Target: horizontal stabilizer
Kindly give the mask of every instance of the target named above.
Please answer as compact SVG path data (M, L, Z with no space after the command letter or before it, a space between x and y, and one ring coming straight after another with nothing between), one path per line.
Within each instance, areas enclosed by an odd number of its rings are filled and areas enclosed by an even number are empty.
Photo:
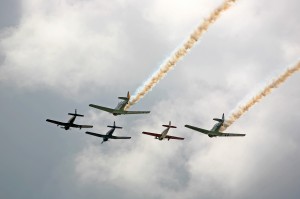
M213 118L213 120L223 123L225 119L224 114L223 112L222 117L222 119L217 118Z
M78 114L77 113L77 109L75 109L75 113L68 113L68 115L71 115L80 117L84 117L84 115Z
M171 123L171 122L170 120L168 125L161 125L168 128L178 128L176 126L172 126Z
M116 129L114 128L122 129L122 127L119 127L115 125L115 120L113 126L108 125L107 127L112 128L113 128Z
M127 100L129 100L129 98L125 97L118 97L118 99Z
M176 126L168 125L162 125L163 127L172 128L178 128Z
M73 113L68 113L68 115L71 115L79 117L84 117L84 115Z
M130 94L128 90L127 97L117 97L120 99L124 100L128 100L128 102L130 98Z
M114 126L106 126L110 128L115 128L122 129L122 127Z
M214 120L222 123L224 121L222 119L214 118L212 119Z

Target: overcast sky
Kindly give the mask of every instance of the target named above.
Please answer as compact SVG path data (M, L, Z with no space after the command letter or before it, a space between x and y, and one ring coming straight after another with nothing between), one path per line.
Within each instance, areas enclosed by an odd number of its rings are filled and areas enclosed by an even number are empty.
M300 150L299 113L300 95L300 73L294 75L225 131L235 133L246 133L244 138L212 138L183 127L188 124L210 129L214 123L213 117L228 116L236 106L255 93L286 68L293 65L299 60L300 51L299 0L278 1L240 0L231 8L209 29L198 43L153 90L134 106L130 110L150 110L152 114L146 115L113 116L89 107L90 103L111 107L117 106L118 96L125 96L128 90L133 94L157 68L222 1L218 0L187 1L175 0L154 0L150 1L128 0L85 0L1 0L0 5L0 127L1 131L0 148L0 198L52 199L56 198L73 199L87 198L164 199L192 199L243 198L298 199L300 195ZM77 124L94 124L93 132L105 133L114 121L124 129L115 131L115 135L132 136L132 140L113 140L101 145L101 140L85 134L83 129L66 131L46 122L47 118L64 121L69 119L68 112L73 112L75 108L86 117L77 119ZM164 129L161 125L170 122L179 128L170 130L170 135L186 137L184 141L159 141L141 134L142 130L160 133Z

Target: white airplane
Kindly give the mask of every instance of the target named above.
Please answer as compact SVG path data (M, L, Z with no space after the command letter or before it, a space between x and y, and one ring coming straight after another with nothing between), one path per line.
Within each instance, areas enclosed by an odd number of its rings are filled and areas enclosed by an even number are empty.
M169 123L169 125L161 125L168 128L166 129L160 134L148 132L143 132L141 133L148 135L156 137L154 138L160 140L166 139L170 140L171 139L184 140L184 138L180 137L173 136L167 135L170 128L177 128L176 126L172 126L171 124L171 120Z
M210 137L215 137L220 136L224 137L235 136L245 136L245 134L226 133L223 133L219 131L223 124L225 120L224 115L224 113L223 112L222 119L214 118L212 119L214 120L218 122L218 123L215 124L211 130L208 130L204 129L189 125L185 125L185 127L189 128L196 131L206 134Z
M124 110L125 106L129 103L130 97L129 91L127 94L127 97L117 97L122 100L124 101L119 102L119 103L115 109L105 107L93 104L91 104L88 106L105 111L111 113L115 116L123 114L146 114L151 112L149 111L128 111Z

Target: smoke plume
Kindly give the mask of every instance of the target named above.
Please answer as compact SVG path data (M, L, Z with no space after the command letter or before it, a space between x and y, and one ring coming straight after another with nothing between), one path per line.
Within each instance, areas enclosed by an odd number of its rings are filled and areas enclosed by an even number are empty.
M175 66L177 62L185 56L188 52L196 43L202 35L206 32L210 25L214 23L220 16L223 12L230 8L236 1L237 0L225 0L219 7L214 10L208 18L203 21L189 37L185 43L177 50L160 66L159 70L154 73L144 84L144 85L137 90L136 93L125 108L126 109L127 109L132 105L136 103L148 93L166 74Z
M238 107L236 111L233 112L229 118L225 121L223 127L222 125L221 131L223 131L225 130L237 120L245 113L254 105L260 101L263 98L270 94L272 91L283 83L291 76L296 72L300 70L300 60L296 65L287 69L280 75L269 84L261 91L247 102L243 105Z

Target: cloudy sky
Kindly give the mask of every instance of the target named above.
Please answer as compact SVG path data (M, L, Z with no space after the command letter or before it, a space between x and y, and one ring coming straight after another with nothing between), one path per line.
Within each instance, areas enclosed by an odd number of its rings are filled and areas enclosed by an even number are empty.
M127 91L133 93L186 38L222 0L204 0L200 1L162 0L143 1L135 0L52 0L1 0L0 5L0 127L1 131L0 148L0 198L13 199L17 198L40 199L63 198L67 199L92 198L159 199L200 198L214 199L221 198L285 198L298 199L300 195L300 152L299 113L300 95L300 74L295 74L287 82L261 101L239 120L228 128L225 132L246 133L244 138L212 138L185 128L185 123L209 129L214 124L213 117L219 117L224 112L227 117L236 106L258 91L268 82L286 68L293 65L299 60L300 51L299 0L276 1L240 0L219 19L205 34L200 41L153 90L134 106L131 110L152 110L150 115L113 116L89 107L90 103L113 107L118 103L117 97L126 95ZM101 140L85 134L83 130L65 131L44 121L48 118L64 121L69 119L67 112L73 112L75 108L86 117L77 119L77 123L94 125L93 132L106 133L108 125L114 121L124 129L115 131L116 135L132 136L131 140L114 140L101 145ZM171 135L186 137L184 141L159 141L141 134L142 131L160 132L164 129L161 125L170 121L179 128L170 130Z

